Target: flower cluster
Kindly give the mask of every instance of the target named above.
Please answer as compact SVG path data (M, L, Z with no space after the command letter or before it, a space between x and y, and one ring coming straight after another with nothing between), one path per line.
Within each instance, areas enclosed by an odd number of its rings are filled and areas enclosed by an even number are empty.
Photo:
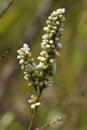
M35 66L34 60L35 59L31 58L31 54L30 49L27 44L24 44L22 49L21 47L20 50L17 51L18 55L17 57L19 60L19 64L21 65L21 69L25 70L24 73L24 78L27 80L29 80L31 76L31 74L34 70Z
M36 65L33 58L31 58L31 54L30 49L27 44L24 44L22 49L21 47L20 50L16 51L18 52L18 56L17 57L19 60L19 64L21 64L21 68L24 69L24 78L29 81L29 85L31 85L35 88L36 92L37 92L39 88L39 93L41 93L43 89L44 89L49 86L52 86L52 83L51 76L55 74L56 68L56 64L55 57L60 55L59 51L62 47L61 43L59 43L60 38L63 30L63 23L65 19L64 15L65 11L64 7L63 9L57 9L55 12L54 10L50 16L49 16L47 21L46 22L47 26L42 29L46 32L45 33L42 37L42 40L41 45L42 51L40 52L40 56L37 57L38 61L38 65L37 63Z
M37 97L33 95L31 95L31 99L27 101L29 102L28 103L32 104L31 105L32 110L33 109L41 104L39 103L41 102L37 102Z
M54 10L50 16L49 16L47 21L46 22L47 26L42 29L46 32L45 33L42 37L41 47L43 50L42 52L41 50L40 56L37 57L38 61L39 59L39 63L36 67L37 72L39 76L39 78L36 82L36 83L38 86L42 86L42 88L44 88L48 86L52 86L52 83L51 76L55 74L56 68L56 64L55 57L60 55L60 53L58 52L62 47L61 43L59 43L60 37L62 33L63 29L63 23L65 19L64 15L65 11L64 7L63 9L57 9L55 12Z
M62 31L64 30L63 27L64 26L63 23L65 19L65 17L63 15L65 11L64 7L63 9L57 9L57 11L53 11L51 15L49 16L47 22L46 20L47 26L42 29L46 32L42 37L42 39L43 39L41 44L41 48L48 52L49 54L55 57L55 55L59 55L59 53L57 52L62 46L59 42Z

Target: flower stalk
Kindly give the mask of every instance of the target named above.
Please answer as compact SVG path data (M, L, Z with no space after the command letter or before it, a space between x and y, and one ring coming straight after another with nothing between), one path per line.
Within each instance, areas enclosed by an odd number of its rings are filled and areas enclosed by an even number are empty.
M63 9L57 9L55 12L54 10L50 16L49 16L47 21L46 22L46 27L45 27L42 29L46 32L45 33L42 37L42 39L41 46L42 50L37 58L38 62L38 64L35 63L34 58L32 58L32 54L31 54L29 46L25 43L24 44L22 48L19 48L21 49L17 51L18 55L17 57L19 60L19 64L21 65L21 69L23 69L24 73L24 78L28 81L28 85L34 88L37 96L31 95L31 99L27 102L31 104L31 108L33 109L33 113L32 117L28 130L30 130L34 119L35 117L36 112L40 104L39 100L42 93L45 88L52 86L52 81L51 77L55 74L56 70L56 59L55 61L56 56L60 56L59 50L62 48L62 44L59 41L62 34L63 29L64 31L64 26L63 24L65 19L64 15L65 11L64 7Z
M32 124L35 118L36 114L36 109L37 111L36 106L33 111L32 117L30 123L28 127L28 130L31 130Z

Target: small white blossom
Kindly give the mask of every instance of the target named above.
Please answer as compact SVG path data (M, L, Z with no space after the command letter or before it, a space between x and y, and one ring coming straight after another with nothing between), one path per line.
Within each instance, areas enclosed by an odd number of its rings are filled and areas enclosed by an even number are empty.
M44 39L48 39L48 37L49 39L48 34L45 34L41 37Z
M60 23L59 21L55 21L57 22L55 23L57 26L61 24Z
M28 80L29 76L27 74L23 77L27 80Z
M55 37L55 40L58 41L59 41L59 37Z
M39 68L44 68L44 64L45 63L41 62L36 66L37 70Z
M51 16L55 17L56 15L57 17L57 12L55 11L54 10L51 14Z
M18 54L17 59L20 59L22 57L19 55Z
M57 14L60 14L65 13L65 8L61 9L57 9Z
M52 27L49 23L48 26L49 30L53 28Z
M58 49L64 48L63 47L61 43L60 43L57 44Z
M65 30L63 28L59 28L60 33L61 32Z
M47 32L49 31L49 28L48 27L44 27L43 30Z
M44 57L39 56L37 59L41 61L45 61L47 59Z
M65 20L65 17L62 17L62 22L66 21Z
M51 61L49 62L54 63L54 60L52 59L49 60Z
M34 104L32 104L31 107L33 109L37 106Z
M36 102L35 105L38 106L41 104L40 102Z
M22 58L19 62L19 64L23 64L24 62L24 60Z
M46 45L46 42L42 42L41 44L42 46Z
M32 110L33 109L41 104L41 103L37 101L37 97L33 95L31 95L31 99L27 101L29 102L28 103L32 104L31 105Z
M50 45L48 44L44 47L49 48L50 48Z
M42 56L46 56L47 54L47 52L45 51L41 51L40 54Z
M30 49L26 43L24 43L23 47L25 51L29 51Z
M52 35L56 34L55 28L54 30L52 30L50 31Z
M52 43L51 48L55 48L55 45L53 44Z
M32 103L32 99L27 101L29 102L27 103Z
M58 18L57 16L55 17L53 17L53 21L55 22Z
M40 102L36 102L36 103L31 105L32 110L33 109L38 106L40 106L41 103Z
M53 44L53 40L50 40L49 43L52 44Z
M55 52L56 56L60 56L60 53L59 52Z

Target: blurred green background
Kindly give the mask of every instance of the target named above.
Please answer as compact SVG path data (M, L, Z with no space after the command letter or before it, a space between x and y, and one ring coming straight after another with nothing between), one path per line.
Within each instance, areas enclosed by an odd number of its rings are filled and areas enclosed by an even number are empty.
M61 56L57 58L57 70L56 74L53 78L54 83L52 87L45 89L41 98L41 105L33 124L33 128L42 126L56 119L58 115L62 115L64 119L63 123L57 123L53 126L46 129L49 130L87 130L87 0L34 0L36 1L28 0L14 0L13 4L12 4L2 16L2 12L8 7L10 0L0 0L0 58L4 54L6 58L0 61L0 130L27 130L27 127L32 115L32 111L27 101L30 97L30 95L34 93L34 89L27 86L27 82L24 80L22 71L20 67L16 58L17 56L17 51L22 45L25 42L30 45L33 57L37 57L40 51L41 37L43 33L43 26L45 26L45 22L47 18L53 10L64 7L66 10L66 15L65 13L66 20L64 24L65 28L62 36L61 41L63 45L63 48L61 52ZM9 47L11 47L8 53L6 53Z

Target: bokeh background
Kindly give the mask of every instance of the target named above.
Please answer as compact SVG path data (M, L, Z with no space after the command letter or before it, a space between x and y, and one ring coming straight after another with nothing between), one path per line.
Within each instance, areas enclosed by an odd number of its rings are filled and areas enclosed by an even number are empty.
M17 56L17 51L22 45L25 41L31 48L32 54L35 59L39 55L40 49L41 37L43 33L43 26L45 26L45 22L47 18L53 10L64 7L66 10L66 15L65 13L66 20L64 24L65 28L62 36L61 41L63 45L63 48L61 52L61 56L57 58L57 70L56 74L53 78L53 83L54 81L53 87L50 87L44 90L43 94L41 98L41 105L34 122L32 130L37 127L43 126L51 121L55 120L60 114L64 119L62 123L57 123L51 127L47 128L47 130L87 130L87 0L33 0L13 0L13 3L10 4L11 0L0 0L0 60L0 118L0 130L27 130L27 127L32 115L32 111L27 101L30 97L31 94L35 93L33 88L29 88L26 81L24 80L22 71L20 67L16 58Z

